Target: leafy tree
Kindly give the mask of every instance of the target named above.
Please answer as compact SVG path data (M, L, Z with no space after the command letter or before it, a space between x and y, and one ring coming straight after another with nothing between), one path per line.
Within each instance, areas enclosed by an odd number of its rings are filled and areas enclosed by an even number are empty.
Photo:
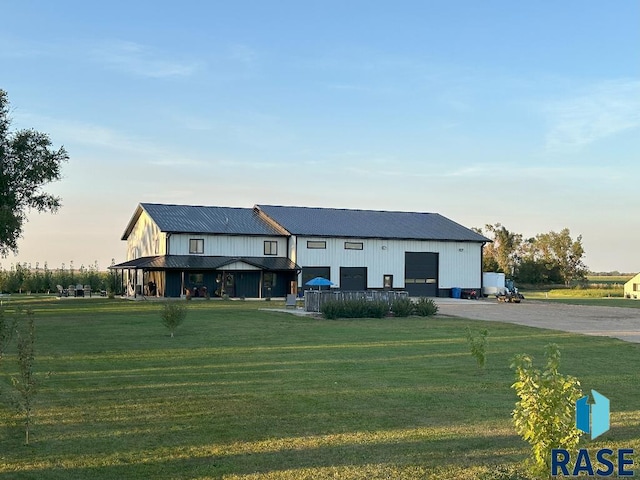
M485 368L486 362L486 352L487 338L490 332L486 329L480 330L478 336L473 335L470 328L468 326L465 332L467 332L466 336L470 348L471 354L476 360L478 368L482 370Z
M492 239L492 243L485 245L483 253L483 271L497 271L512 275L518 263L520 254L520 249L522 242L522 235L510 231L499 223L494 224L496 225L485 224L486 233L482 234ZM482 233L480 228L479 232Z
M61 178L61 162L68 161L67 151L62 147L57 150L51 149L52 143L47 134L28 129L10 132L9 104L6 92L0 89L0 256L7 256L10 251L16 252L18 240L22 233L27 211L34 209L40 212L56 212L61 204L60 199L42 191L42 186Z
M515 276L518 282L529 284L557 284L563 282L559 267L555 262L530 257L522 259L517 268Z
M183 323L187 315L187 306L181 302L171 301L165 303L161 311L161 317L164 325L168 328L173 339L175 330Z
M515 427L519 435L532 446L532 454L528 466L531 473L544 478L548 477L552 449L561 448L569 450L575 449L579 441L580 433L575 426L575 403L582 395L580 383L575 377L559 373L560 353L557 344L547 344L545 356L548 361L543 371L533 367L532 358L525 354L516 355L510 366L516 372L516 380L512 386L519 399L512 414Z
M568 286L573 280L584 280L588 271L582 260L585 253L582 244L582 237L580 234L575 241L572 239L568 228L564 228L559 232L552 231L548 233L537 235L533 243L535 250L534 256L556 266L562 281Z

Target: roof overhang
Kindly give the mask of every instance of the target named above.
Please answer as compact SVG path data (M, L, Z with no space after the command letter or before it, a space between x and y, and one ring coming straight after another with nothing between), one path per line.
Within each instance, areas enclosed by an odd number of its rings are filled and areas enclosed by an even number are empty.
M273 271L299 271L300 267L289 259L284 257L240 257L218 256L174 255L161 255L155 256L142 257L108 267L111 269L121 270L222 270L239 262L246 265L260 270Z

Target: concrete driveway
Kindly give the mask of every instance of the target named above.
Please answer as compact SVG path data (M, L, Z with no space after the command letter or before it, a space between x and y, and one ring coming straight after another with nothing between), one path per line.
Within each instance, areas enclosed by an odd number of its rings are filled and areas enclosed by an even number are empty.
M597 336L608 336L630 342L640 343L640 309L632 308L570 305L526 300L519 304L499 303L494 299L472 300L445 299L434 299L438 305L440 314L475 319L497 321L529 326Z

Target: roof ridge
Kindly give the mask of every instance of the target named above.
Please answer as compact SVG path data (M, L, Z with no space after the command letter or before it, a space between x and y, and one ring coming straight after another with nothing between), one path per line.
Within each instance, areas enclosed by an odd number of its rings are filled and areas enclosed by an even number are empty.
M413 214L436 215L441 215L436 212L422 212L398 210L380 210L372 209L350 208L321 207L302 206L258 204L256 206L259 208L265 207L270 208L288 208L312 210L340 211L355 212L380 213L400 213Z

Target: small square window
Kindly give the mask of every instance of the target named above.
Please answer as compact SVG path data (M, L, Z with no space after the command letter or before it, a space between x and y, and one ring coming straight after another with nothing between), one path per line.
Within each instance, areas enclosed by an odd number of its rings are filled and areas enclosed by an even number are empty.
M393 275L384 275L383 278L383 288L386 289L392 289L393 287Z
M344 247L345 249L356 250L363 250L363 242L344 242Z
M277 255L277 241L264 241L264 255Z
M189 242L189 253L192 254L203 254L204 252L204 239L190 239Z

